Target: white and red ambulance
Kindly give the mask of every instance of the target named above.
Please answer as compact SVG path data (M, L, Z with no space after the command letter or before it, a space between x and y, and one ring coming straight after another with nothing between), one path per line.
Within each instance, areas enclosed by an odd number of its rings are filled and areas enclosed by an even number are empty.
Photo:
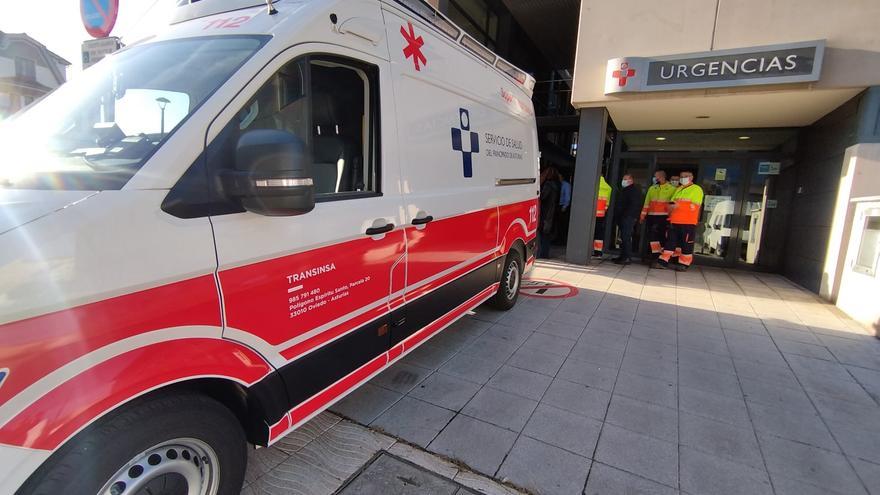
M0 493L44 494L237 493L242 483L249 444L266 447L319 413L486 300L505 310L514 306L523 272L531 266L537 229L538 157L536 127L531 95L535 80L491 52L430 7L416 0L277 0L269 8L264 0L183 0L167 29L108 58L0 127Z

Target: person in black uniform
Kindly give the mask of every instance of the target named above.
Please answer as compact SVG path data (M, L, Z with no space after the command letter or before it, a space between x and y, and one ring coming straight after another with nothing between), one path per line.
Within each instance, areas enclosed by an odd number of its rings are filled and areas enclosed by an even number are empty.
M550 257L550 244L555 232L557 220L557 210L560 197L560 186L558 178L559 175L556 169L552 167L548 167L541 173L540 180L540 210L538 238L539 249L538 258L542 258L546 259Z
M621 189L617 195L614 208L615 222L619 229L622 244L620 256L614 259L614 263L626 265L631 263L633 230L638 221L640 215L642 204L642 198L640 190L634 184L633 177L629 174L625 174L622 179L621 184Z

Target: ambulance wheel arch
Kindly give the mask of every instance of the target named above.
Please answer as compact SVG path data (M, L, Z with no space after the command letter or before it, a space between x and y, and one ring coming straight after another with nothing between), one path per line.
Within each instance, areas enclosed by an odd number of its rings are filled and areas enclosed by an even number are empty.
M214 493L220 495L237 495L243 483L247 461L245 434L237 418L226 406L207 396L167 390L142 397L112 411L90 426L61 448L30 477L16 493L20 495L47 493L138 493L164 487L194 488L200 493Z
M205 414L216 419L215 429L225 428L226 435L221 437L237 438L238 447L233 448L225 441L215 448L220 463L238 448L244 449L247 442L257 445L267 445L269 436L269 425L285 415L287 407L285 390L279 376L259 355L242 345L219 339L213 339L207 342L172 341L161 344L151 354L123 355L100 364L49 391L4 425L1 443L50 451L54 453L29 479L18 493L43 492L43 484L66 478L69 468L64 466L72 458L81 458L74 465L82 462L80 450L91 445L113 444L114 455L103 459L108 466L128 454L125 460L131 460L150 445L131 444L126 436L104 438L105 431L117 429L119 418L139 417L170 396L180 397L177 401L186 404L202 402L201 410L211 407ZM155 361L155 352L171 357L166 362L186 363L188 370L165 370L160 374L139 374L137 382L111 391L118 393L107 399L106 383L119 383L119 378L108 377L107 371L129 370L131 375L146 368L145 357ZM139 437L144 429L149 431L146 437L170 442L184 433L151 426L150 419L130 430ZM54 418L41 431L53 432L33 439L29 434L47 418ZM172 347L200 349L198 354L173 356ZM132 451L118 450L117 442L128 445ZM69 410L82 411L79 416L70 417ZM211 446L216 439L199 440ZM189 426L199 432L199 426L190 421ZM93 450L104 455L104 447ZM240 487L240 481L233 480L232 485ZM237 477L234 469L225 471ZM182 417L192 417L185 410Z

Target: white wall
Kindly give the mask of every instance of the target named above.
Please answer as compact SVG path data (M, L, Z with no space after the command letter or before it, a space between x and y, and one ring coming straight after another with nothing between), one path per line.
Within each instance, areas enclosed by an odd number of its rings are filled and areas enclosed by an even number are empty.
M852 266L858 252L863 226L862 214L867 208L880 206L880 143L863 144L851 146L845 155L832 227L826 255L825 278L819 294L835 303L856 320L868 325L880 325L880 306L877 302L880 291L880 275L872 277L853 271Z
M880 269L873 275L854 271L853 268L862 238L861 234L864 225L865 211L870 210L876 211L880 210L880 201L867 201L855 203L855 210L853 230L846 253L846 260L842 276L840 292L837 301L837 305L854 319L873 329L876 335L880 336L880 305L876 304L880 296ZM880 169L874 172L880 173Z

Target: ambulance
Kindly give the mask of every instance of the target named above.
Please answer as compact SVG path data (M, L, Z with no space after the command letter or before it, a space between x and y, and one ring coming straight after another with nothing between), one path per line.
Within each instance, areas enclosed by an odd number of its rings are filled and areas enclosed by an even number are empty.
M249 446L270 446L486 301L504 310L514 306L523 274L533 265L538 213L538 143L531 95L536 80L492 52L425 3L414 0L205 0L180 2L168 27L153 37L134 43L88 70L0 127L0 494L237 494L242 486Z

